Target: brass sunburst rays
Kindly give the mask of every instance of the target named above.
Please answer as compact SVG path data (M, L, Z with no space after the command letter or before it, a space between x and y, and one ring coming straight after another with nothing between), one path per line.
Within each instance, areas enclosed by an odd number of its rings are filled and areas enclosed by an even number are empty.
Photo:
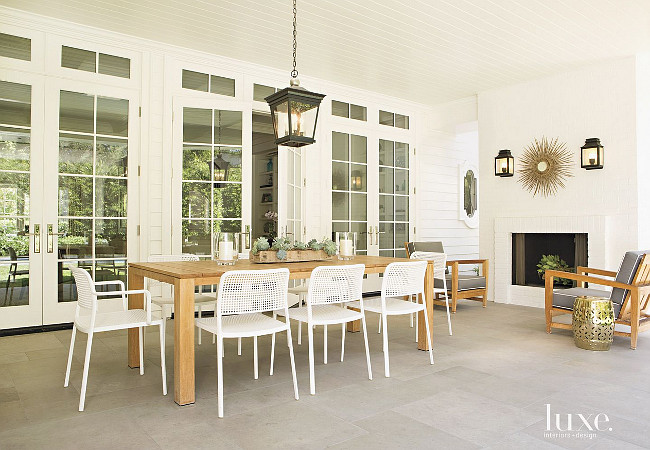
M572 162L573 156L567 149L565 143L558 142L558 138L551 140L544 137L540 140L534 139L534 142L527 146L521 159L519 173L519 180L525 188L535 196L538 192L545 197L556 194L559 187L565 188L564 182L567 178L572 177Z

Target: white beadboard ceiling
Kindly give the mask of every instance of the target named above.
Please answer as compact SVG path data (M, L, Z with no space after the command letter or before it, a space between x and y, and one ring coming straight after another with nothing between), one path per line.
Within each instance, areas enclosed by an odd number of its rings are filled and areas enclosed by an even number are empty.
M467 97L484 90L560 72L609 58L628 56L641 51L650 51L650 0L345 0L298 0L298 70L304 74L421 103L434 104ZM291 0L0 0L0 4L40 14L286 70L288 79L291 66Z

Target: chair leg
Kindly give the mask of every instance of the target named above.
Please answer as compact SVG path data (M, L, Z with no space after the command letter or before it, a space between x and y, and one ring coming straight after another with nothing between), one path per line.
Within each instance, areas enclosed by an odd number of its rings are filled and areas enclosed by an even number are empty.
M240 336L238 339L238 356L241 356L242 352L242 339ZM213 336L214 338L214 335Z
M257 336L254 336L254 379L258 380L258 341Z
M324 364L327 364L327 347L328 337L327 332L328 326L326 325L324 325L324 349L324 353L323 357L324 361Z
M302 343L301 337L302 333L302 322L300 321L298 321L298 345L301 345Z
M76 335L76 325L73 325L69 352L67 365L65 379L64 383L64 387L68 387L69 383L69 379L71 368L71 364L73 356L73 353Z
M314 352L313 331L313 326L309 323L307 324L308 332L309 354L310 385L310 394L315 396L315 386L314 363Z
M219 419L224 417L223 406L223 353L222 351L223 339L220 335L217 339L217 355L218 377L218 415Z
M385 366L385 377L390 377L389 364L388 342L388 338L387 319L386 315L382 313L381 318L382 316L383 330L383 347Z
M270 376L274 375L273 374L274 363L275 347L275 340L276 334L274 333L272 334L271 345L271 353L270 372Z
M341 350L341 362L343 362L344 358L345 337L346 333L346 323L342 323L342 331Z
M201 345L202 343L202 335L201 328L197 327L198 339L198 345ZM198 318L201 319L202 315L202 308L201 304L198 304Z
M431 336L429 323L426 305L424 305L424 310L423 308L424 315L426 332L428 343L429 348L430 364L434 364L433 352L432 351L433 342ZM423 295L422 293L423 297L424 299L424 293Z
M165 347L165 320L164 317L162 321L159 326L160 337L161 359L161 369L163 389L163 395L167 395L167 385L166 370Z
M82 379L82 383L80 396L79 411L84 411L88 374L92 343L93 335L92 331L88 333L86 349Z
M299 398L299 394L298 389L296 372L294 354L292 342L291 331L289 320L287 317L287 343L289 348L291 368L292 372L292 376L294 389L294 397L297 401Z
M372 380L372 372L370 359L368 341L366 325L365 315L366 314L362 315L362 325L363 331L366 356L368 371L369 380Z
M450 316L449 301L448 296L446 290L445 292L445 296L446 310L448 323L449 335L451 336L453 335L452 330L452 328ZM426 304L425 307L426 309Z
M144 375L143 353L143 339L144 341L143 332L143 327L139 327L138 331L139 345L139 349L140 375Z

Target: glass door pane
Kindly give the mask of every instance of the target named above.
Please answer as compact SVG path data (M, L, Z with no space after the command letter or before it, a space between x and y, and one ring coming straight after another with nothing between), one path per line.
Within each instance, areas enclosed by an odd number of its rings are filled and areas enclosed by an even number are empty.
M34 231L40 229L41 200L39 196L42 184L42 168L38 154L40 140L32 122L32 113L35 107L33 100L41 90L32 85L4 80L0 81L0 329L40 325L42 321L41 249L42 245L40 236L30 236ZM38 150L31 148L35 143ZM28 76L20 76L23 81Z
M410 178L409 167L409 144L379 139L379 165L378 169L379 183L379 256L406 257L404 243L409 240L409 182Z
M352 231L357 232L357 254L367 254L368 250L368 158L367 137L334 131L332 135L332 224L333 240L336 232L341 231Z
M302 193L303 183L302 160L302 148L280 147L278 151L279 179L283 185L280 189L279 193L281 200L279 206L279 225L282 233L293 241L304 241L306 238L303 232L303 217Z
M58 302L76 302L76 291L70 267L82 267L89 271L95 281L120 280L127 282L127 254L128 142L129 100L61 90L59 106L58 214L57 233L61 233L57 238L48 236L48 242L57 240L57 256Z
M213 253L213 234L222 231L242 232L242 196L243 174L242 134L243 126L242 112L223 109L182 107L182 168L181 191L181 252L210 257Z

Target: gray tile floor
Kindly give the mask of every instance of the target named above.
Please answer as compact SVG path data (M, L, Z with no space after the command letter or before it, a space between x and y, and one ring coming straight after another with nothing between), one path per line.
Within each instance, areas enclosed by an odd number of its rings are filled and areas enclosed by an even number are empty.
M316 331L316 396L309 395L308 356L305 328L302 347L294 342L301 400L293 400L287 347L278 345L275 375L268 376L270 340L260 340L260 379L253 380L252 341L245 341L243 356L236 355L236 341L227 342L224 367L225 419L217 419L216 352L207 333L197 352L196 371L197 403L180 408L173 401L173 387L167 397L162 396L157 342L154 328L148 336L144 377L125 366L126 333L101 333L94 342L85 413L77 412L85 336L77 339L70 388L62 388L70 330L0 338L0 449L27 448L303 448L553 448L649 448L650 442L650 333L641 336L637 351L629 350L629 340L617 337L610 352L589 352L574 347L570 332L545 333L543 310L490 303L486 309L473 302L462 302L453 318L454 336L447 336L444 310L435 309L435 365L429 365L426 353L417 351L406 315L389 321L391 379L383 377L383 358L375 315L367 314L374 381L368 381L361 334L347 334L345 361L340 363L340 329L329 328L329 364L322 364L322 328ZM547 436L547 403L552 415L551 432L555 431L555 413L560 415L562 429L566 429L567 415L572 413L573 429L569 437ZM172 325L168 327L168 382L173 386ZM591 428L596 414L606 414L609 422L601 415L600 431L590 432L578 415L588 418Z

